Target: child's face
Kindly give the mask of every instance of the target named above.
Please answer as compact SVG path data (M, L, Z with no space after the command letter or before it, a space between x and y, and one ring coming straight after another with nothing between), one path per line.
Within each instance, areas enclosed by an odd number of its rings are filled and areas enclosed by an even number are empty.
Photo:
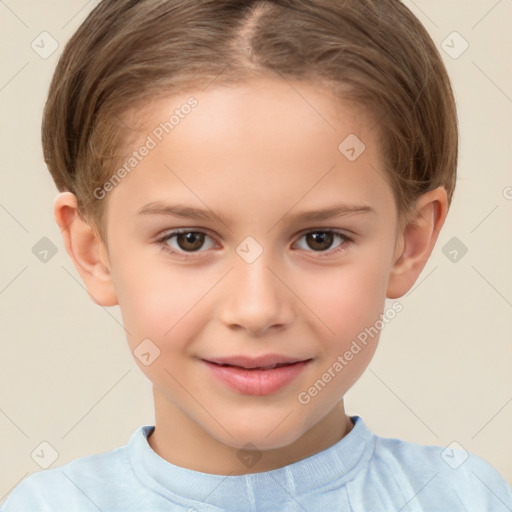
M280 448L294 442L315 425L336 429L335 419L340 400L366 368L376 348L378 336L369 336L350 360L344 356L360 333L380 322L400 236L392 190L387 183L373 121L339 103L319 86L262 80L223 90L212 85L204 91L176 96L154 105L137 151L149 134L157 144L107 197L107 232L109 265L132 351L145 339L143 360L153 360L157 346L161 354L150 365L138 364L154 385L157 423L160 418L235 448L250 442L262 449ZM193 94L199 104L159 141L152 132ZM278 361L308 361L281 369L254 370L224 369L210 362L235 357L246 357L245 366L266 366ZM343 154L337 147L351 134L355 134L367 147L354 162L345 155L356 156L361 147L348 144ZM175 229L190 232L164 241ZM321 379L324 384L317 393L307 391ZM259 365L250 358L271 357ZM343 214L342 209L355 207L361 210ZM320 214L339 209L339 214Z

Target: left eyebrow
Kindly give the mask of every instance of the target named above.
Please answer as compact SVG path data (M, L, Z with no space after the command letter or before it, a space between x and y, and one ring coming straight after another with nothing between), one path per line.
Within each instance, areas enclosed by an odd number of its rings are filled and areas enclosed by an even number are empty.
M355 214L366 214L370 213L374 214L378 213L373 208L368 205L352 204L345 204L332 207L298 212L292 215L286 215L283 217L288 217L288 222L295 222L299 223L302 222L319 221L341 216Z

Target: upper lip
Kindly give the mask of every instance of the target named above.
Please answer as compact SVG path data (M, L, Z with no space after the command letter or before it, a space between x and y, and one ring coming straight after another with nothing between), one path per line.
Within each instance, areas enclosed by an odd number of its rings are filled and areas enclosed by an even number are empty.
M256 357L249 357L241 355L217 358L212 358L204 359L205 361L220 365L227 365L240 367L249 369L254 368L272 368L279 366L300 362L304 362L310 360L307 358L305 359L275 354L268 354Z

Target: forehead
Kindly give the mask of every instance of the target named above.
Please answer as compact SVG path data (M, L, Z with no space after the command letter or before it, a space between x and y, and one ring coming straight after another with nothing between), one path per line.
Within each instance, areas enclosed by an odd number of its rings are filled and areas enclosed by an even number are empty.
M209 87L202 91L190 91L158 100L145 107L140 140L132 146L135 153L145 145L152 146L111 194L110 200L117 204L125 198L134 208L140 208L146 199L161 200L178 195L198 205L203 197L210 204L221 203L225 206L261 206L263 201L281 201L282 208L291 207L296 201L313 201L321 193L321 200L336 200L340 195L352 203L389 202L391 192L385 178L376 136L372 130L373 122L366 113L317 84L279 80L262 79L235 86Z

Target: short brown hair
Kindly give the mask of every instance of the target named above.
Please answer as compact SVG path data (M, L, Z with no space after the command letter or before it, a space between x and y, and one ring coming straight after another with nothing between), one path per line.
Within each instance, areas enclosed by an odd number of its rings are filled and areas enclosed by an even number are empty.
M154 99L210 83L233 84L264 75L313 82L324 81L338 87L344 99L352 100L372 113L381 136L382 152L401 218L409 211L421 194L439 186L446 188L450 205L455 186L458 145L457 115L450 81L436 46L418 19L398 0L103 0L89 15L66 45L55 71L44 113L42 136L45 160L59 190L69 190L77 196L80 214L104 234L103 214L106 201L100 201L91 193L111 176L132 133L122 119L123 115Z

